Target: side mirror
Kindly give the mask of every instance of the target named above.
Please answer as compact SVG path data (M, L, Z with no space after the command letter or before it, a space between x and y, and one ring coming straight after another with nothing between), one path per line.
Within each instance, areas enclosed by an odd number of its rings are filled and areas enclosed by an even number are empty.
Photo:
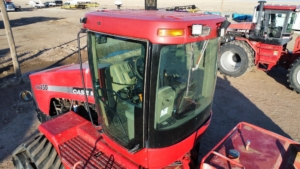
M23 91L19 94L19 97L22 101L27 102L32 100L33 96L31 92L27 90Z
M225 34L227 29L230 25L231 23L228 21L226 20L223 22L222 23L219 29L218 28L218 33L220 37L223 37Z

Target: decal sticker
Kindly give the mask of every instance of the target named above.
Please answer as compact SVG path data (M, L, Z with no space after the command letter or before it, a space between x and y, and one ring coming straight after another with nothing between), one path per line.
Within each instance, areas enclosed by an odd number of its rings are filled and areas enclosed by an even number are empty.
M84 95L84 88L69 87L59 86L54 86L43 84L39 84L41 85L37 85L34 87L38 90L44 90L56 92L60 92L64 93L80 95ZM86 95L89 96L93 96L93 93L92 89L88 88L86 88Z
M34 87L38 90L48 90L48 86L45 84L39 84L41 85L37 85Z
M73 94L85 95L84 94L84 89L82 88L73 88ZM91 96L93 96L93 92L92 89L86 89L86 95Z

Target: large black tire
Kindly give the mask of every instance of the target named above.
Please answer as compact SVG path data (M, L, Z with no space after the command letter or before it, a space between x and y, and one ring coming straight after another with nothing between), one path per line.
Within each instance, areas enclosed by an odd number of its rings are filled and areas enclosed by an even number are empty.
M291 89L292 89L298 93L300 93L300 58L297 59L291 64L289 70L288 68L287 80Z
M12 160L14 165L16 169L64 169L64 167L54 147L53 146L47 139L44 135L40 135L34 139L22 144L18 147L16 149L13 153L12 156Z
M220 52L218 60L218 68L220 73L223 74L234 77L237 77L242 75L249 71L253 68L254 64L254 52L251 48L245 41L240 41L236 40L231 42L223 44L220 49Z

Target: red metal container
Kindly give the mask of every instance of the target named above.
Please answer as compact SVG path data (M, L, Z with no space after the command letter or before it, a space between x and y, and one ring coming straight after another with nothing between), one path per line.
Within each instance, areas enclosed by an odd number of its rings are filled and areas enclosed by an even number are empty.
M300 168L300 145L299 143L272 132L256 126L243 122L241 122L226 135L202 160L201 163L200 168L205 169L234 169L242 168L253 169L291 169ZM229 150L235 150L239 152L239 157L235 159L229 157Z

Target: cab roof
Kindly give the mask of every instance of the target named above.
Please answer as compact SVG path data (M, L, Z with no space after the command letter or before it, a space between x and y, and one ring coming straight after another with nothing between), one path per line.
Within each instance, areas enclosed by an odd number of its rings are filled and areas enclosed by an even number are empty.
M264 4L264 9L275 10L285 10L296 11L297 8L299 11L300 7L300 6L292 5L287 5L271 4L266 4L265 6Z
M99 32L116 35L143 39L147 39L153 43L174 44L191 42L196 41L200 39L208 39L217 37L217 28L225 19L224 17L216 15L208 15L200 13L174 12L169 11L143 10L103 10L99 11L93 12L86 14L86 23L82 26L89 30ZM198 24L210 27L211 30L208 36L202 37L193 37L189 34L192 24ZM171 37L159 37L157 33L159 28L168 29L184 29L185 34L183 36Z

